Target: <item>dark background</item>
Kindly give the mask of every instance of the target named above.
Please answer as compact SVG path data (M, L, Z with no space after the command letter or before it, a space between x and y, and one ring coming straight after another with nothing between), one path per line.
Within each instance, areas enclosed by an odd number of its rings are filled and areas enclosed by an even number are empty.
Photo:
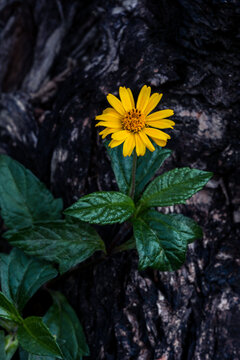
M175 112L176 129L171 132L172 139L167 146L173 150L173 156L164 164L164 170L185 166L193 167L214 172L214 177L204 189L183 205L168 209L194 218L204 228L204 238L189 246L186 263L179 271L168 273L149 270L141 272L137 271L137 254L133 251L116 254L104 262L82 266L59 281L54 286L64 293L78 314L84 327L91 353L90 359L123 360L131 359L148 360L240 360L240 281L239 230L240 214L239 151L240 33L240 2L232 0L128 0L120 1L0 0L0 129L0 152L8 154L29 168L51 189L55 196L62 197L66 207L84 194L98 190L117 189L104 146L94 126L94 116L107 107L106 96L109 92L116 94L119 86L129 86L136 95L143 83L164 94L160 108L172 108ZM31 301L28 308L32 315L43 315L50 304L49 296L42 289ZM100 231L108 245L118 229L114 226ZM7 244L2 240L1 251L7 250Z

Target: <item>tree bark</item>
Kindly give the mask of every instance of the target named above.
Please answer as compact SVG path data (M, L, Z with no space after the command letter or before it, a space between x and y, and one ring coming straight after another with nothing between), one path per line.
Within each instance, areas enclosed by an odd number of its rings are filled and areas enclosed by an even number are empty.
M184 165L214 172L214 177L206 187L183 205L166 208L168 212L180 212L193 218L203 227L204 237L189 246L185 265L176 272L138 271L136 251L130 251L113 255L104 261L87 262L62 278L56 285L66 296L78 314L86 334L91 353L90 359L143 360L238 360L240 356L239 324L240 320L240 283L239 224L240 220L239 149L239 79L239 35L240 6L238 0L172 0L92 1L2 0L0 4L0 85L2 93L0 99L0 152L8 154L29 168L51 189L55 196L63 198L65 206L69 206L81 196L93 191L117 189L105 148L94 126L94 117L107 107L106 96L109 92L116 94L119 86L127 86L133 89L135 96L143 84L151 85L153 91L163 92L162 107L175 109L176 128L167 146L174 151L171 159L167 160L161 171ZM126 231L118 225L98 229L108 246L117 231ZM32 305L36 316L37 302L45 309L49 305L44 292L40 292ZM7 249L2 239L1 250Z

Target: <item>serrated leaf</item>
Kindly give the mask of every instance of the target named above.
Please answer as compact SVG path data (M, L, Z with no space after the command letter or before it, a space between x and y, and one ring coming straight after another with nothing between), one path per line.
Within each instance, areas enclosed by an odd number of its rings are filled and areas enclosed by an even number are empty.
M0 258L1 272L1 287L3 292L14 304L21 312L27 302L42 285L46 282L57 276L58 272L51 265L33 258L28 257L21 251L17 249L13 249L9 255Z
M145 156L141 156L137 158L136 180L135 191L135 195L136 199L139 196L146 185L151 179L167 157L171 154L171 150L160 148L162 147L157 147L153 153L147 150ZM120 191L128 195L131 182L131 176L133 159L133 155L130 157L124 157L123 154L122 145L115 148L111 148L106 146L107 151L111 161L112 168L114 172L117 183Z
M169 239L169 241L173 241L174 238L178 237L185 241L189 244L195 240L202 237L202 230L195 221L181 214L163 214L153 210L147 210L142 216L143 218L148 224L151 228L157 231L160 237L165 239Z
M177 270L184 263L188 242L173 231L169 231L159 222L151 221L149 225L148 219L140 218L134 220L134 236L136 240L136 245L139 256L139 269L142 270L148 267L154 268L163 271L170 271Z
M61 351L55 339L46 326L43 322L41 318L37 317L29 317L24 319L23 323L19 326L17 333L17 337L22 348L32 354L43 356L54 356L61 359L63 358Z
M43 319L43 321L47 326L50 331L55 338L59 346L62 351L64 360L81 360L84 355L89 356L89 351L83 331L82 327L75 312L69 304L66 299L63 295L57 292L52 292L54 302ZM21 349L20 352L20 360L55 360L55 357L43 356L36 355L30 354Z
M74 310L69 304L64 296L58 292L52 293L54 302L50 309L44 317L43 320L49 328L52 333L56 336L58 343L62 351L65 360L77 360L83 356L89 356L89 350L82 327Z
M99 224L103 225L106 224L121 223L128 219L134 212L135 208L134 203L130 197L119 192L109 191L111 192L103 192L98 192L92 193L81 198L75 203L64 211L64 214L72 216L80 220L95 224Z
M61 217L62 203L62 199L55 199L50 192L40 180L30 171L18 162L5 155L0 155L0 201L1 215L6 225L10 229L19 229L29 227L34 223L47 220L49 221L57 219Z
M167 206L175 204L183 203L194 194L203 188L203 187L209 180L212 176L212 173L203 171L197 169L183 168L177 168L163 174L158 177L151 182L145 190L139 203L142 208L160 206Z
M86 224L70 224L63 222L53 222L47 223L41 226L34 226L33 228L20 231L12 237L9 241L12 245L17 247L24 251L28 255L37 257L50 262L58 263L60 267L60 272L62 273L79 263L87 259L96 251L101 250L105 252L105 246L99 235L97 233L93 228Z
M22 320L21 316L20 315L15 307L9 300L1 291L0 294L0 318L6 319L7 320L15 322L13 323L21 324Z

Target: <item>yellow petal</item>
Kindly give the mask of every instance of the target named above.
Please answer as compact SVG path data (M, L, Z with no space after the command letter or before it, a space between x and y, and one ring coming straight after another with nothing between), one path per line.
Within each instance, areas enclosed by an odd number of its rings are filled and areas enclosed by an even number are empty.
M102 140L103 139L108 135L115 132L119 131L119 129L106 128L100 132L100 133L98 134L102 136Z
M119 114L114 108L110 107L107 108L103 110L103 114L108 113L110 113L119 115Z
M107 97L107 99L110 104L119 114L124 115L125 113L125 111L121 102L117 97L111 94L108 94Z
M129 151L128 156L131 156L134 149L136 145L135 138L134 134L131 134L132 144L131 142L131 147L129 147Z
M133 150L135 146L135 139L134 134L130 134L130 135L125 141L123 147L123 156L131 156Z
M112 139L117 140L122 140L124 141L131 133L129 131L125 130L121 130L117 132L112 135Z
M135 108L135 103L132 92L130 88L127 88L127 90L129 94L130 99L131 101L132 109Z
M139 110L144 111L148 103L150 97L151 89L151 88L144 85L141 90L138 97L137 104L136 108Z
M168 128L172 128L173 130L173 127L175 124L176 123L170 120L164 119L162 119L160 120L146 121L146 124L156 128L163 129Z
M124 140L118 140L120 141L116 140L111 140L108 146L112 148L113 148L122 144Z
M119 93L122 104L126 112L130 112L128 111L132 110L132 106L131 99L129 95L129 93L125 87L120 87L119 89Z
M95 118L95 120L113 120L118 119L116 120L121 120L122 117L121 116L119 113L115 112L116 113L111 114L113 113L106 113L99 115L98 114Z
M155 93L153 94L152 94L146 107L144 111L144 114L147 115L157 106L162 97L162 94Z
M162 147L165 147L167 142L168 141L163 140L155 139L157 138L152 138L154 142L158 145Z
M152 153L155 149L151 142L145 133L144 130L142 131L140 131L139 134L140 137L147 148L148 148Z
M122 127L121 122L117 120L112 120L114 121L102 121L98 122L95 126L97 127L98 126L102 126L110 128L114 128L121 129Z
M166 140L172 138L167 134L165 133L160 130L155 129L151 128L147 128L147 126L144 130L144 132L152 138L156 138L162 140Z
M158 120L166 118L173 115L174 114L173 110L169 109L165 109L167 110L163 110L155 112L151 114L146 117L146 120Z
M137 156L142 156L144 155L146 151L146 147L142 141L139 135L139 134L136 133L134 134L135 136L136 150Z

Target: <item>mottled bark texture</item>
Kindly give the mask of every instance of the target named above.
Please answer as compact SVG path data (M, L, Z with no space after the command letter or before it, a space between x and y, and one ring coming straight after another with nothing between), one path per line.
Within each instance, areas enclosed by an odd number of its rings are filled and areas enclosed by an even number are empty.
M94 116L107 106L106 97L108 92L116 93L120 85L131 87L136 93L143 84L151 85L153 90L163 92L162 108L174 108L176 125L168 145L173 151L173 156L164 164L164 170L175 167L189 166L214 172L214 177L204 189L183 205L165 209L170 212L180 212L193 218L201 224L204 230L204 238L189 246L185 265L179 271L167 273L149 270L140 273L137 269L137 253L133 251L117 254L105 261L83 267L64 277L56 286L63 291L78 314L84 327L91 352L90 359L123 360L131 359L180 360L240 360L239 324L240 320L240 283L239 224L240 220L239 149L239 70L240 64L239 41L240 4L238 0L111 0L73 1L47 0L0 0L0 81L2 93L0 100L0 127L1 135L0 152L8 154L28 167L58 196L62 197L66 206L90 191L117 189L103 143L94 126ZM119 227L99 229L108 245ZM42 291L35 300L35 310L45 302L46 294Z

